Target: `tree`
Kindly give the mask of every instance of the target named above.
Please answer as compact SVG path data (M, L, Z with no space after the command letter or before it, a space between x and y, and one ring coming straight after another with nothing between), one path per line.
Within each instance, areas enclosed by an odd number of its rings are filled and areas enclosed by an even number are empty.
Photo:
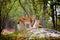
M56 9L56 5L60 5L59 1L58 3L59 0L53 0L55 1L51 0L50 9L51 7L51 14L53 25L54 30L57 26L57 14ZM55 19L56 17L56 21Z
M42 24L44 28L45 26L46 19L46 15L47 3L48 1L47 0L43 0L44 5L43 8L42 19Z
M9 23L9 21L11 21L9 18L9 13L11 10L16 1L17 0L14 0L14 2L9 9L8 7L7 9L7 4L11 3L11 0L1 0L0 3L1 8L0 6L1 10L0 8L1 14L1 28L3 28L0 30L2 31L2 29L4 29L6 27L8 27ZM1 32L0 32L0 33L1 33Z

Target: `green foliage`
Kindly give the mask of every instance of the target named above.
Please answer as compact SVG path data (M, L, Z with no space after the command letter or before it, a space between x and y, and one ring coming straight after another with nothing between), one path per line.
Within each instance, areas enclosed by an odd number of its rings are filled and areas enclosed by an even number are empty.
M50 4L52 4L53 1L52 0L30 0L28 1L28 0L20 0L22 5L24 6L24 8L26 9L24 10L21 6L19 2L19 0L10 0L9 2L8 0L3 0L3 1L2 0L0 4L1 4L1 19L2 19L2 23L4 23L4 19L5 17L8 17L9 20L14 20L15 21L15 25L14 26L17 29L18 18L20 18L24 16L26 12L25 12L25 10L27 11L27 13L30 16L30 15L36 15L39 16L40 19L40 21L42 25L42 16L44 11L43 11L43 7L45 5L44 2L46 2L48 4L47 2L50 1L51 3ZM47 8L45 9L45 11L48 11L45 13L45 21L47 21L45 22L46 27L50 28L50 26L49 25L52 25L52 22L51 21L49 21L50 19L49 17L50 17L51 14L51 9L50 9L50 6L48 6L46 4ZM58 25L60 25L60 22L58 20L57 23ZM59 0L54 0L56 2L56 1L59 2ZM8 13L8 15L6 15ZM11 9L11 10L10 10ZM10 11L9 10L10 10ZM6 18L7 19L7 18Z

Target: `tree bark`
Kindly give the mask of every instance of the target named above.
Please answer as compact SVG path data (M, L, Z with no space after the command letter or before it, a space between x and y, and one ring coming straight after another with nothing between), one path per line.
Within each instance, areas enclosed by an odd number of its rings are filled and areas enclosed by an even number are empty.
M47 4L48 3L44 2L43 10L42 17L42 26L45 27L46 19L45 15L46 17L46 10L47 6L46 8Z
M57 26L57 16L56 5L55 6L55 13L56 17L55 15L56 19L55 22L56 20L56 28Z
M10 2L8 0L6 1L3 0L0 4L2 5L0 5L1 17L0 15L1 21L1 28L2 28L0 32L1 34L1 31L6 27L4 26L8 25L8 20L9 22L8 18L8 14L11 10L16 1L17 0L14 0L14 2L11 6L9 10L6 8L6 4L7 5L6 2ZM5 10L4 15L2 15L3 13L2 12L2 8L4 8L4 12ZM4 2L5 4L3 4ZM3 16L3 17L2 18L2 16Z
M53 28L55 28L55 22L54 18L55 20L54 15L54 5L50 5L50 6L52 10L50 11L52 12L51 15L53 24Z

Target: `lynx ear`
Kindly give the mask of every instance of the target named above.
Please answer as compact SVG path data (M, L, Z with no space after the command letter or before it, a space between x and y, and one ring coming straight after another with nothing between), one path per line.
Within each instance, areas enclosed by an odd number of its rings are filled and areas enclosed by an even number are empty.
M18 21L19 22L24 22L24 19L23 18L19 18Z

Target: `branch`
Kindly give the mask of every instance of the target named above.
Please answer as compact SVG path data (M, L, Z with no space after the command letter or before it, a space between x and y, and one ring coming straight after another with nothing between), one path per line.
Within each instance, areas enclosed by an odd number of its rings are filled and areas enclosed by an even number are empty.
M16 1L16 0L14 2L7 13L8 16L8 14L12 9L12 8L14 5Z
M16 1L17 0L14 0L14 3L13 3L8 11L3 18L5 20L3 20L5 24L8 22L8 14L12 9ZM7 22L6 23L6 21L7 21Z
M35 13L35 15L38 13L37 6L34 0L32 0L33 9Z
M21 1L19 0L19 2L24 11L26 12L25 15L29 16L28 13L24 7L21 3Z
M31 16L33 14L31 6L30 0L26 0L29 7L30 12L29 10ZM29 4L30 2L30 6Z

